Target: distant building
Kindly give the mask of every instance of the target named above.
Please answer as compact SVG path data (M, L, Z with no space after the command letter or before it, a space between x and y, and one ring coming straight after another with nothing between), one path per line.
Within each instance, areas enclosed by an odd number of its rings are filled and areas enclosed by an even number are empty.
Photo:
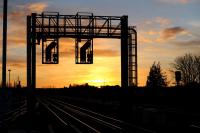
M17 88L21 88L21 81L18 81L18 83L16 87Z

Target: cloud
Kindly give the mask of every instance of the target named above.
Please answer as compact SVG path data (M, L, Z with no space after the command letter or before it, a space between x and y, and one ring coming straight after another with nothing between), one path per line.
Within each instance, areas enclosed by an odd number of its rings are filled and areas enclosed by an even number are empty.
M48 6L48 4L47 3L40 2L38 3L29 4L27 7L27 9L29 9L31 11L41 12L45 10Z
M24 4L18 5L13 5L8 13L8 45L22 45L26 44L26 16L32 12L41 12L45 10L48 6L48 3L46 2L37 2L35 3ZM2 21L3 14L1 11L0 16L0 20ZM2 32L2 29L0 29L0 32ZM1 40L2 40L1 36L0 39Z
M108 50L104 49L106 50L102 49L94 49L93 53L94 51L94 56L99 57L113 57L120 56L120 55L119 51L115 50ZM74 57L75 55L75 49L73 48L68 48L64 50L61 50L59 53L61 58L64 57L64 58L67 57ZM41 55L41 53L38 53L38 55Z
M161 36L163 39L169 39L174 37L178 34L184 31L185 31L185 29L181 27L178 26L176 27L167 28L162 31Z
M146 27L157 25L155 26L160 26L158 25L163 26L167 26L172 23L172 20L168 18L157 16L159 17L155 17L153 18L140 23L139 25L144 26L148 26Z
M151 38L147 36L146 37L143 33L143 36L142 33L139 37L138 35L138 40L139 44L141 44L152 43L153 42Z
M199 28L200 26L200 20L191 20L189 23L189 25L195 27Z
M8 34L7 45L10 46L16 46L14 47L19 46L24 46L25 49L26 44L25 46L26 42L26 38L25 34L22 34L22 35L18 37L17 35ZM2 42L2 38L0 38L0 42ZM0 47L1 49L1 45Z
M138 26L140 29L138 33L138 42L141 44L146 44L159 43L163 43L164 41L162 37L161 38L162 30L162 29L167 27L171 25L173 21L173 20L170 19L165 17L157 16L158 17L154 17L150 19L143 21L138 24Z
M138 40L139 44L152 44L159 41L157 41L160 37L160 30L154 30L150 29L152 30L144 30L139 32L138 35Z
M10 67L19 68L23 68L21 67L25 68L26 67L25 63L13 63L9 64Z
M171 20L167 18L161 17L156 17L154 21L159 24L164 25L162 26L169 25L171 22Z
M13 37L9 39L8 42L9 45L21 45L26 46L23 44L26 44L25 36L24 38L17 38Z
M18 18L18 20L20 16L21 17L25 16L25 13L22 11L13 11L9 13L9 18Z
M60 50L59 54L61 58L72 57L76 56L75 55L75 48L73 47L74 48L70 47L65 49L60 49Z
M196 40L198 39L194 40L182 41L180 41L172 42L175 44L179 46L184 46L188 47L189 46L193 46L197 48L196 46L199 46L200 48L200 40Z
M21 5L16 6L22 10L24 10L28 12L42 12L48 7L48 3L46 2L37 2L35 3L26 4L22 5Z
M7 61L7 66L10 67L11 66L15 68L25 68L26 64L26 61L22 59L18 59L8 58ZM0 63L1 61L2 63L2 59L0 59ZM1 63L0 64L1 66Z
M19 18L21 17L25 17L26 19L26 15L31 13L33 12L40 13L46 10L48 6L49 6L47 2L38 2L34 3L25 4L17 5L12 5L16 7L11 7L10 11L8 13L8 19L14 20L18 20L16 21L14 22L21 22ZM4 19L3 18L3 12L0 12L0 20Z
M102 58L100 57L104 58L115 57L119 57L120 55L120 51L108 49L103 49L95 48L93 52L94 59L99 57ZM59 51L59 60L61 60L61 58L67 58L74 59L75 57L75 47L70 47L66 48L60 48ZM36 54L39 59L43 56L42 55L41 49L39 50L38 50ZM36 61L40 62L42 61L38 60Z
M99 49L95 49L94 52L94 56L101 57L111 57L120 56L120 55L119 51L114 50L116 51L112 50L105 50Z
M150 30L146 32L146 34L152 36L153 35L157 35L158 33L159 32L152 30Z
M156 0L159 2L169 4L174 4L172 5L177 4L182 4L183 5L197 1L198 0Z

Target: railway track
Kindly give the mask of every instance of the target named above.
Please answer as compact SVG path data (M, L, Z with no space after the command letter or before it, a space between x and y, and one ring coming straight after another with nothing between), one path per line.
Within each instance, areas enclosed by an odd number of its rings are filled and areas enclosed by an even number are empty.
M57 120L65 126L70 127L74 132L81 133L108 133L106 132L113 133L155 133L155 132L144 128L132 125L117 119L106 116L90 110L73 105L57 99L55 98L45 96L40 96L38 97L37 98L38 102L44 106Z
M15 104L20 106L18 107L16 107L9 111L5 113L0 114L0 129L3 128L7 127L9 124L10 123L14 121L19 117L25 114L26 112L27 114L27 105L26 101L22 101L18 102L12 104L14 105ZM7 106L9 106L8 104Z

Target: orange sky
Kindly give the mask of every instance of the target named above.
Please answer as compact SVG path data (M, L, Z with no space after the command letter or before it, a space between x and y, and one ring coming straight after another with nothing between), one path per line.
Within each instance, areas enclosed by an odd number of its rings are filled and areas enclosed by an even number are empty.
M59 87L63 87L64 85L75 84L79 84L88 83L91 85L97 85L97 86L106 84L115 85L120 83L120 57L119 48L120 50L119 40L113 40L107 39L109 40L101 39L94 39L94 64L75 64L74 41L73 39L61 39L60 46L60 60L58 65L42 65L41 62L41 55L36 56L38 60L37 77L37 83L41 85L41 87L45 87L47 83L51 83L48 85L51 86L59 85ZM48 77L56 77L54 78L46 78Z

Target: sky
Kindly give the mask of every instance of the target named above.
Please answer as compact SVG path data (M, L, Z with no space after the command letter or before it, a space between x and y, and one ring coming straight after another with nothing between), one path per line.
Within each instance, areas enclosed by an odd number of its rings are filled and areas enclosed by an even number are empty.
M74 15L78 12L92 12L96 15L120 16L124 15L128 15L129 23L130 26L136 26L138 34L138 78L139 86L145 86L146 81L149 70L154 61L160 62L162 70L167 74L167 79L170 84L174 84L174 78L171 65L176 57L189 53L200 55L200 17L199 13L200 9L200 0L27 0L8 0L8 24L7 69L11 69L11 83L19 78L24 86L26 85L26 16L31 14L32 12L41 13L44 11L52 11L67 15ZM94 64L90 65L81 65L75 64L75 54L74 52L75 40L70 38L64 38L60 40L60 60L58 65L43 65L41 62L41 46L37 46L37 87L60 87L69 86L69 84L82 84L87 83L98 86L105 85L120 85L121 81L120 77L121 73L120 56L120 40L114 39L94 39ZM0 0L0 33L2 33L3 24L2 16L3 14L3 0ZM2 34L0 35L0 75L2 72ZM1 82L2 77L0 77Z

